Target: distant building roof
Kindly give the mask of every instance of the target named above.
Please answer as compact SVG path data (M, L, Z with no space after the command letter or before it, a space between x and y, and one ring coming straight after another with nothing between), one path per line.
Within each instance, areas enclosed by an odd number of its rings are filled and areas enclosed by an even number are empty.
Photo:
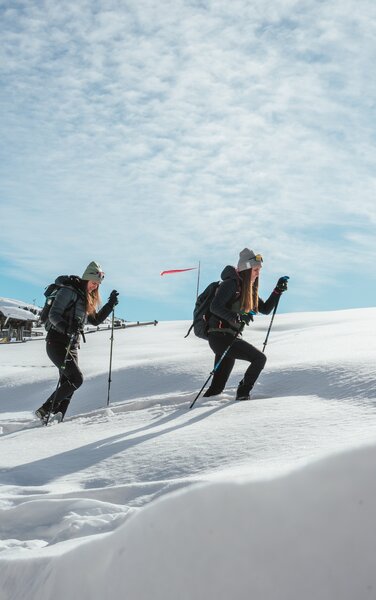
M2 314L7 318L24 321L36 321L38 318L37 314L40 310L39 308L21 301L7 298L0 297L0 314Z

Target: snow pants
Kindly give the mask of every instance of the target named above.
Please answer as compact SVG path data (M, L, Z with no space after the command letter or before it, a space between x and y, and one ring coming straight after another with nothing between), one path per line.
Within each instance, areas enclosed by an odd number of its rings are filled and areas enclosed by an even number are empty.
M209 396L220 394L223 391L231 373L236 359L251 362L243 377L241 384L243 392L249 393L266 363L266 358L265 354L247 342L238 338L222 361L219 367L215 372L210 386L204 395ZM223 353L230 345L234 341L234 336L229 333L210 333L208 337L209 344L215 355L215 359L214 366L218 363Z
M78 365L78 348L72 348L69 353L64 370L61 370L66 354L67 344L70 342L64 343L53 340L47 340L46 348L47 354L50 359L59 370L60 374L59 384L57 390L53 392L43 405L43 409L50 410L53 404L53 413L61 412L64 416L66 412L73 394L83 383L83 375Z

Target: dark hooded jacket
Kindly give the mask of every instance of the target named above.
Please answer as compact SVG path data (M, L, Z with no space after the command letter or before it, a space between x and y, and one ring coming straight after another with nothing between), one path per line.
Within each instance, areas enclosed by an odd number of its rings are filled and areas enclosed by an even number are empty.
M242 280L234 266L227 265L221 273L222 282L217 289L215 296L210 306L211 313L208 324L208 333L212 333L221 332L226 333L240 330L240 300L242 288ZM265 303L260 297L258 308L260 313L265 314L269 314L275 306L279 297L279 293L273 292Z
M78 322L83 326L88 322L93 325L98 325L104 321L109 315L114 307L109 303L105 304L97 313L90 315L86 315L86 286L87 282L76 276L61 276L56 279L55 284L62 286L58 291L51 307L45 327L48 332L48 337L61 338L64 342L66 339L66 333L74 321Z

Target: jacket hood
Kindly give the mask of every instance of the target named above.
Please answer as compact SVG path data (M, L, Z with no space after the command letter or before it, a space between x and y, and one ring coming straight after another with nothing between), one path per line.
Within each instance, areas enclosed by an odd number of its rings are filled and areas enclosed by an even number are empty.
M222 281L223 280L232 279L236 281L240 280L239 279L239 276L237 272L235 267L230 265L227 265L223 270L221 274Z

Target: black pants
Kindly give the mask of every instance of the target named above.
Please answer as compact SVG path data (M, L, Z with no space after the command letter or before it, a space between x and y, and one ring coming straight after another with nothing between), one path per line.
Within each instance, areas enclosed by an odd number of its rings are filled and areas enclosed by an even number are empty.
M67 346L69 342L65 343L53 340L47 340L46 348L47 354L50 359L55 365L59 369L60 375L59 385L56 391L53 392L43 405L43 409L50 410L53 403L53 413L61 412L64 416L66 412L73 394L83 383L83 375L78 366L78 351L77 347L70 350L65 366L64 370L61 370L66 354Z
M250 362L250 364L243 377L241 384L243 392L247 393L251 390L264 367L266 362L266 355L247 342L241 339L237 339L215 372L210 386L207 391L207 395L215 395L221 393L225 387L233 368L236 359L244 360ZM223 353L234 340L234 336L228 333L211 333L208 337L209 344L215 355L215 361L214 366L219 361Z

